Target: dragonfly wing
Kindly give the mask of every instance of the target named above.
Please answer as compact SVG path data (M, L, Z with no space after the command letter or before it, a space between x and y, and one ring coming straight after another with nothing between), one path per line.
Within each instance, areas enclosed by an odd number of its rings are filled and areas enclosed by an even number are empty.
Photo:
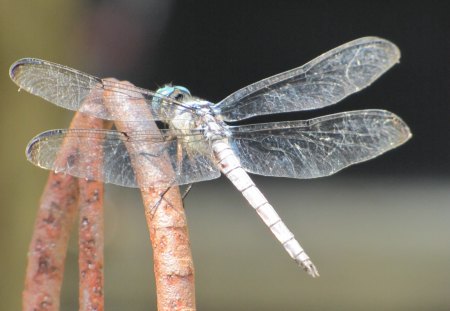
M127 187L169 186L187 184L216 178L221 175L210 156L213 152L206 152L210 144L204 140L202 135L188 135L184 138L185 142L181 144L179 139L175 139L168 135L155 135L148 132L139 132L125 133L108 130L92 130L74 129L72 130L51 130L40 134L31 140L26 151L28 160L40 167L82 178L101 181ZM92 157L85 153L86 149L91 154L103 154L103 164L101 168L91 165ZM72 146L72 154L68 156L66 161L62 161L58 158L58 154L63 151L62 146ZM161 163L169 159L172 169L161 171ZM145 168L138 183L135 168ZM202 154L197 150L206 151ZM133 150L132 154L128 150Z
M241 164L244 169L251 173L270 176L297 178L312 178L330 175L350 165L371 159L402 144L410 138L411 134L406 124L396 115L387 111L379 110L361 110L335 114L303 121L291 121L230 127L232 134L232 146L240 158Z
M26 58L18 61L10 67L10 77L19 87L56 105L70 110L83 112L95 117L107 120L138 121L149 121L143 118L140 113L134 113L114 115L107 109L108 103L117 106L124 106L116 111L142 111L150 109L153 119L166 121L173 117L173 112L180 103L173 99L151 91L109 79L101 79L62 65L42 60L31 58ZM130 115L134 115L133 119L125 119ZM153 104L156 97L158 105Z
M336 48L322 55L302 66L262 80L241 89L230 95L216 105L225 121L236 121L259 115L315 109L335 104L347 96L368 86L386 71L399 61L400 51L394 44L384 39L373 37L365 37L350 42Z

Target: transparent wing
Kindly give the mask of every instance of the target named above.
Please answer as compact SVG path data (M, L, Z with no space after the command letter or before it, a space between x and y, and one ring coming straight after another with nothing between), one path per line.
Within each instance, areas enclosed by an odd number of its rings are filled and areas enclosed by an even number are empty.
M135 121L149 121L139 113L133 113L149 109L154 120L167 121L174 117L174 109L183 104L175 100L145 89L139 88L126 83L122 83L106 79L101 79L62 65L42 60L31 58L26 58L18 61L10 67L10 77L19 87L52 103L61 107L75 111L79 111L101 119L110 120ZM127 111L131 113L114 115L107 109L106 100L116 106L124 106L116 111ZM132 115L133 119L127 119Z
M371 159L402 144L410 138L411 134L406 124L396 115L387 111L379 110L362 110L335 114L303 121L291 121L230 127L232 134L231 146L239 156L242 167L249 172L262 175L282 177L301 178L312 178L330 175L350 165Z
M219 110L225 121L235 121L261 115L297 111L315 109L335 104L347 96L368 86L386 71L399 61L400 51L394 44L384 39L373 37L365 37L350 42L336 48L320 56L303 66L267 78L243 88L228 96L214 107Z
M26 153L28 160L39 167L68 174L77 177L101 181L127 187L138 187L134 167L154 168L143 172L144 176L142 186L169 186L187 184L216 178L221 175L210 156L212 152L209 145L200 134L186 135L182 140L173 138L169 134L155 135L148 132L139 132L125 133L107 130L52 130L44 132L33 138L27 146ZM88 150L93 154L103 154L103 164L102 168L94 167L89 162L93 157L80 151L82 145L82 150ZM59 161L58 156L63 146L77 146L69 157L67 161ZM160 163L167 159L172 163L173 172L160 172ZM132 155L126 150L136 150Z

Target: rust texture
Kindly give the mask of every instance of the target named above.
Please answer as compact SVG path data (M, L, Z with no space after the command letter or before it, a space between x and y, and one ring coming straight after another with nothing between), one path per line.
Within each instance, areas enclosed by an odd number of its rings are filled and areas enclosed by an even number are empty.
M158 310L195 310L194 267L191 252L186 218L183 207L179 187L173 186L168 191L167 187L141 187L141 193L144 204L146 217L153 249L155 278L157 291L157 304ZM139 164L133 163L138 183L143 184L146 180L160 176L170 176L174 174L173 169L167 157L161 156L158 163L149 164L149 161L139 161ZM113 97L114 93L104 95L110 100L104 102L113 115L126 115L126 119L135 119L130 113L138 113L142 116L148 116L148 120L153 120L149 110L141 111L120 111L119 109L128 105L114 105L118 101L125 101L124 97ZM121 122L115 121L115 125L118 130L123 132L144 131L151 131L159 135L159 130L154 122ZM130 154L139 154L152 151L141 150L152 146L138 146L132 143L125 143ZM112 88L117 80L109 79Z
M64 269L64 264L69 236L76 215L78 195L78 186L76 178L66 175L56 174L52 172L49 177L40 201L31 242L29 248L25 284L25 288L23 292L23 311L59 311L60 299L59 301ZM70 149L66 151L70 154Z
M87 245L94 242L95 246L89 250L83 246L84 251L80 253L80 262L87 262L94 256L96 260L88 278L80 279L80 302L82 293L96 293L87 297L83 295L84 305L80 305L80 310L103 310L103 222L102 215L103 187L101 183L79 180L72 176L51 172L41 198L28 255L28 260L23 297L23 311L58 311L60 307L60 293L63 279L64 265L69 237L80 204L81 202L81 215L91 220L91 226L83 231L80 225L80 245ZM110 126L110 123L78 113L73 118L70 128L100 128ZM65 141L61 147L60 153L56 161L64 163L75 159L80 147L77 143ZM98 309L86 307L83 306L94 306Z
M79 179L79 283L79 311L104 311L104 237L103 200L104 186L101 181L83 179ZM103 165L103 155L100 151L97 153L92 152L97 148L90 148L89 142L82 142L79 147L79 153L83 155L83 161L79 165L87 165L91 166L91 170L101 170ZM91 128L103 128L108 129L112 127L112 123L89 117L85 117L92 119L89 123Z
M69 175L57 174L51 172L41 197L28 254L28 261L25 282L25 288L23 292L23 311L59 311L61 289L64 270L64 264L70 232L76 217L79 194L78 179ZM64 163L72 160L77 151L78 145L64 142L58 156L57 161ZM92 119L77 113L71 124L70 128L88 128L93 126Z
M145 208L145 213L153 249L154 259L154 269L157 291L157 298L158 310L195 310L195 303L194 270L186 219L181 199L180 193L178 188L173 187L164 194L164 199L156 208L152 208L166 189L150 188L145 188L141 189L141 193Z
M79 311L104 311L104 278L103 274L104 258L104 254L103 249L104 245L103 222L103 183L94 181L79 180L80 193L79 238Z

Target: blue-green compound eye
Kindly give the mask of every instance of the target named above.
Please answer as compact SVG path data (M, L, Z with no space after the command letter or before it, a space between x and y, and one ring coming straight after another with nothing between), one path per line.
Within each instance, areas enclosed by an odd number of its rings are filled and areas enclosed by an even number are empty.
M165 86L159 89L158 89L156 93L159 94L169 97L171 97L171 95L177 91L182 94L179 95L191 95L189 90L186 88L182 86Z
M176 97L180 96L191 95L188 89L182 86L173 86L167 85L158 89L156 92L157 95L161 95L167 97L168 97L175 99L179 99ZM161 109L161 103L162 97L156 95L153 99L152 103L153 107L157 110Z

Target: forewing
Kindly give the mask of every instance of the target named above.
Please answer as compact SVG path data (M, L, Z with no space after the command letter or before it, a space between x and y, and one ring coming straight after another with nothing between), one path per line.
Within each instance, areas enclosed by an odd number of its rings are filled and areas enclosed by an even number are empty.
M302 66L259 81L241 89L230 95L216 105L225 121L235 121L261 115L297 111L315 109L335 104L347 96L368 86L386 71L399 61L400 51L394 44L384 39L373 37L365 37L350 42L336 48L322 55Z
M157 186L161 187L187 184L216 178L221 175L211 158L212 153L208 142L199 134L187 135L183 138L183 142L172 137L168 134L155 135L148 132L140 132L124 133L116 131L102 130L53 130L41 133L29 142L26 152L28 160L40 167L81 178L85 178L128 187ZM94 154L103 154L103 165L100 169L92 166L90 162L92 158L79 150L89 150ZM63 144L67 146L82 146L82 148L73 148L73 152L66 161L58 161L58 155ZM159 170L160 163L168 159L171 163L173 170L169 172ZM141 167L151 168L141 174L142 178L139 185L136 179L135 170ZM127 150L135 150L135 154L130 154Z
M407 125L397 116L390 112L382 110L362 110L335 114L304 121L292 121L249 125L230 128L232 132L232 147L239 156L242 167L248 172L262 175L271 176L297 178L312 178L330 175L350 165L371 159L402 144L410 138L411 134Z
M175 100L145 89L139 88L127 83L123 83L109 79L101 79L62 65L42 60L31 58L26 58L18 61L10 67L10 77L19 87L52 103L61 107L75 111L79 111L101 119L110 120L135 121L148 121L148 119L141 118L142 114L133 112L139 112L149 109L154 120L169 121L174 115L174 110L181 104ZM115 115L106 108L110 104L124 107L116 111L128 111L131 113ZM129 119L130 115L134 115L133 119ZM154 105L155 101L159 105Z

